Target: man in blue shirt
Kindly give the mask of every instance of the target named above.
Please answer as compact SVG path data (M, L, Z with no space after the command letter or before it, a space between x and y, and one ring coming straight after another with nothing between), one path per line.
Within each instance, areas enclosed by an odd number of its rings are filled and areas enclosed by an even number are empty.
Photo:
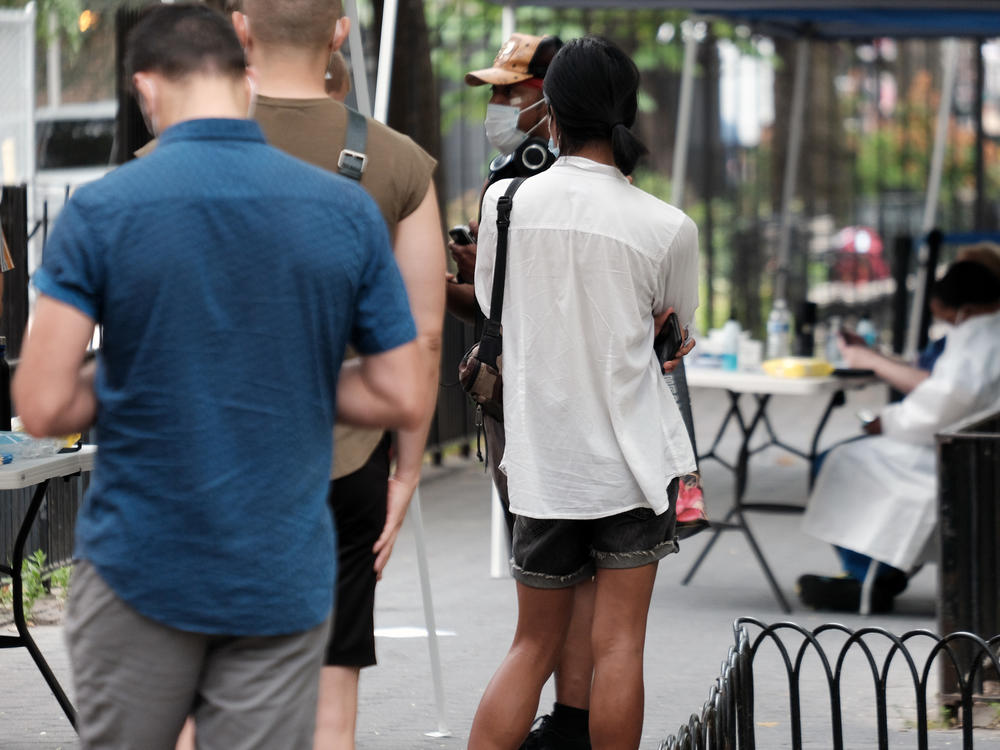
M239 42L227 20L202 6L160 5L143 18L130 35L126 67L160 147L77 192L60 217L34 281L41 294L14 385L15 403L27 429L35 435L64 435L96 425L101 451L77 527L77 565L66 621L84 748L171 748L188 713L196 715L201 747L311 748L318 678L330 615L335 541L326 498L333 421L337 419L370 426L414 427L428 407L410 373L420 366L406 296L379 211L361 187L269 148L256 124L244 119L252 94ZM95 324L103 326L103 349L95 367L83 361ZM340 368L348 342L363 356Z

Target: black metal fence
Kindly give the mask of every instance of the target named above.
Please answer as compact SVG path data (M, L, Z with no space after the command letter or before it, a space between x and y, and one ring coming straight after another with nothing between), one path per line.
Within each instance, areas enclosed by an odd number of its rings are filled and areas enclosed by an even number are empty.
M25 544L25 554L30 555L40 550L45 554L45 568L50 570L70 563L73 555L75 521L79 505L89 482L89 474L50 481L37 519ZM14 541L34 492L33 487L20 490L0 491L0 562L5 564L11 561Z
M6 337L8 358L18 357L28 315L28 217L28 191L26 185L8 186L3 187L3 196L0 202L0 219L15 267L3 274L4 295L2 313L0 320L0 334Z
M939 518L941 549L938 586L939 594L938 628L940 632L964 630L980 633L1000 633L1000 552L996 543L1000 535L1000 509L996 506L1000 493L1000 412L975 416L937 436L938 454ZM958 676L945 662L941 672L942 693L954 699L958 684ZM976 690L982 690L982 684L976 684Z
M878 750L890 748L889 693L903 690L913 702L912 716L905 717L902 729L919 750L929 749L929 727L941 727L941 720L930 712L935 705L931 678L935 662L946 662L957 676L958 722L963 750L974 748L974 703L985 699L976 688L987 671L1000 675L997 653L1000 635L987 640L972 633L958 632L943 637L926 630L914 630L899 636L875 627L852 630L840 624L824 624L811 631L791 622L767 625L753 618L740 618L734 623L735 639L704 707L674 734L660 744L660 750L751 750L757 747L758 704L772 694L787 697L788 705L780 711L790 734L779 746L802 750L804 721L814 724L816 717L804 711L803 686L809 686L811 698L819 691L828 708L821 720L830 730L815 746L840 750L873 744L859 741L852 730L855 724L870 723L873 714ZM773 647L787 679L769 680L770 692L758 690L758 678L774 676L758 667L766 646ZM845 706L858 700L857 680L869 676L875 702L865 714L856 710L845 711ZM774 736L760 746L773 748ZM843 719L847 712L852 718L847 725ZM855 669L860 659L863 669Z

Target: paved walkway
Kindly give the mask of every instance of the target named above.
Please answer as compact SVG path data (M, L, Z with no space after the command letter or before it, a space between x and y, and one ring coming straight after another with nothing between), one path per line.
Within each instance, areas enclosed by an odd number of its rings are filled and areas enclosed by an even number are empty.
M441 739L424 735L438 729L428 656L413 533L405 528L379 590L377 618L380 666L363 673L358 734L358 750L462 749L483 688L506 651L513 631L515 608L513 582L489 577L489 484L479 463L456 459L428 471L421 493L444 677L445 705L444 724L453 736ZM790 619L780 610L741 534L725 533L690 587L680 585L681 578L704 543L703 536L691 540L661 565L650 614L646 666L647 696L643 748L651 750L702 707L732 640L732 621L743 614L771 622L789 619L812 628L832 618L797 607ZM77 747L73 733L24 650L0 651L0 687L5 695L0 710L0 750ZM836 572L833 551L798 532L799 517L760 515L751 519L782 588L794 603L794 582L801 572ZM934 629L935 568L930 566L918 573L892 615L867 618L850 615L834 618L852 627L883 626L899 634L917 628ZM805 463L771 448L752 462L748 498L804 499L806 491ZM786 689L781 672L758 669L757 735L759 748L790 747ZM876 748L873 729L874 700L870 682L848 683L842 690L849 748ZM802 680L807 747L830 747L827 689L814 672ZM773 423L791 443L805 445L823 405L776 398L772 408ZM917 747L912 718L913 692L909 688L889 691L889 715L894 727L904 735L892 747ZM700 443L706 447L727 404L718 392L694 391L693 398ZM837 411L827 431L827 441L856 434L855 411L885 398L878 388L849 396L848 407ZM732 484L729 475L715 463L704 467L710 517L720 518L729 505ZM70 682L60 627L40 627L35 634L59 677ZM936 731L931 747L962 747L957 731ZM977 747L1000 747L996 733L977 733ZM548 710L553 696L550 684L543 695L542 710ZM722 450L736 448L735 439Z

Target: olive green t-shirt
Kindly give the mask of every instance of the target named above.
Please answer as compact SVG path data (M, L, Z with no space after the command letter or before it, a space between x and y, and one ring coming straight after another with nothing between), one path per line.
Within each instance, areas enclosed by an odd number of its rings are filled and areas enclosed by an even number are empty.
M435 160L411 139L374 120L367 119L368 128L366 149L367 163L360 183L378 204L394 243L397 224L416 210L426 196L436 164ZM338 172L338 159L345 145L347 115L346 106L329 98L307 99L287 99L259 96L254 113L270 144L298 158L333 172ZM337 424L334 430L335 449L331 477L338 478L358 470L364 465L381 439L382 431Z

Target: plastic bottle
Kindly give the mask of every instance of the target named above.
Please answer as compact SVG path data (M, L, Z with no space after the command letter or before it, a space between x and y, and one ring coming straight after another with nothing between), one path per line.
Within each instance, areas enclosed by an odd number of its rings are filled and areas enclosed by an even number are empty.
M6 351L6 338L0 335L0 431L10 431L11 427L11 418L12 414L10 388L10 369L5 357Z
M790 315L785 300L777 298L774 302L767 324L766 357L772 359L790 356Z
M837 315L830 318L827 336L825 344L825 356L827 361L835 366L839 366L842 362L842 356L838 344L839 332L841 328L841 319Z
M874 348L878 342L878 331L869 317L866 315L862 317L858 323L856 333L865 340L866 345L870 348Z
M730 319L723 325L722 370L735 371L738 367L738 355L740 340L741 327L738 321L734 319Z

